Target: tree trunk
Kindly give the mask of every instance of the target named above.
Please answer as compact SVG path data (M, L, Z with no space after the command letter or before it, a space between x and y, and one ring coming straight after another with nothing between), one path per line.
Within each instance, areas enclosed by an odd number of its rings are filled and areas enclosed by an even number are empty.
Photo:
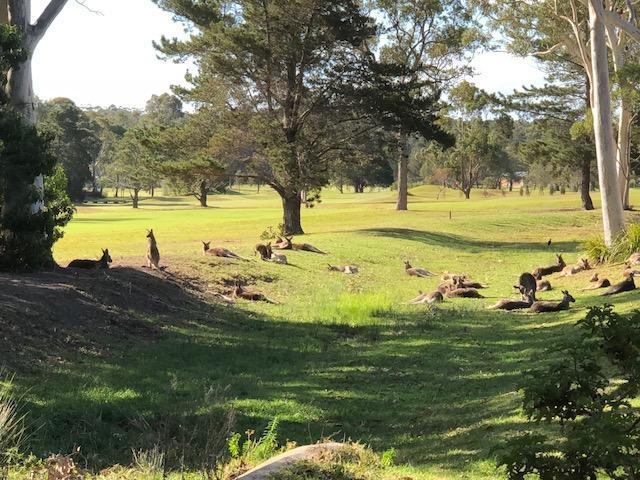
M581 170L581 182L580 189L582 205L585 210L589 211L594 209L593 202L590 195L591 177L591 159L589 156L585 156L582 161Z
M288 235L297 235L304 234L301 224L301 200L300 195L297 191L295 194L282 195L284 232Z
M397 181L398 185L398 196L396 208L397 211L404 211L408 210L408 164L407 139L405 135L400 135L399 157L398 162L398 173L397 171L398 179Z
M133 194L131 195L132 201L132 206L134 209L138 209L139 207L139 190L141 189L134 188L133 190Z
M610 246L615 238L624 230L624 217L619 186L617 177L616 160L616 152L611 121L611 110L608 56L604 25L603 21L604 11L601 0L589 0L590 45L591 49L593 76L593 106L594 129L602 206L602 210L605 244Z
M510 178L509 181L509 192L512 192L513 190L514 181L513 178Z
M621 103L618 125L618 148L617 165L618 181L623 209L627 210L630 208L629 201L630 173L630 130L632 115L627 101L623 100Z
M208 197L208 189L207 182L205 181L201 181L199 187L200 192L198 198L198 199L200 203L200 206L205 208L208 207L207 200L208 200L207 195Z
M465 197L465 199L470 199L471 186L463 188L463 192Z

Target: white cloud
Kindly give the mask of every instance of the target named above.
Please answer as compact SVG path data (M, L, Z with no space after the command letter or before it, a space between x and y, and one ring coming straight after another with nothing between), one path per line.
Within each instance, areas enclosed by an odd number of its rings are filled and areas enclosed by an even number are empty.
M479 55L471 62L476 74L472 80L478 87L493 93L499 92L506 94L510 93L515 89L520 89L524 86L529 86L533 85L540 86L544 84L544 74L538 67L535 60L531 58L527 58L515 57L505 52L487 52Z

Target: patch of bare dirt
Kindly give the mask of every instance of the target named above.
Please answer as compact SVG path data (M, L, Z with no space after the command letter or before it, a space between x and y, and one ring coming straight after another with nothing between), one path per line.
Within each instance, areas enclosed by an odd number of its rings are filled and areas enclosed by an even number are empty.
M197 279L186 274L167 271L156 271L130 266L123 266L104 270L87 271L66 269L34 274L0 274L0 364L21 370L37 368L50 363L66 361L69 352L79 352L83 354L97 356L109 355L108 345L114 341L123 342L154 341L166 327L199 317L208 319L213 307L207 298L206 290L199 285Z

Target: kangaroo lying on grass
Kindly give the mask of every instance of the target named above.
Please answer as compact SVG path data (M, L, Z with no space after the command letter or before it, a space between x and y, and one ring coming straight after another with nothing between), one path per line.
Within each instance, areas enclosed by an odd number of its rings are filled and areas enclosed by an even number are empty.
M272 253L271 256L271 261L277 264L286 265L288 265L288 261L286 256L281 254Z
M271 259L272 258L273 250L272 252L271 242L270 242L265 245L266 244L257 244L255 247L255 254L260 254L260 256L263 261L267 261Z
M347 274L355 274L359 273L359 270L357 266L350 265L342 266L334 266L330 264L328 264L328 270L331 271L338 271Z
M202 241L203 245L203 251L204 255L208 255L226 258L231 258L241 260L247 260L242 257L225 248L221 247L210 248L210 242L206 242Z
M632 273L625 275L624 280L616 284L610 286L608 290L601 295L608 296L617 294L629 291L635 290L636 287L634 279L635 276L640 276L640 273L637 274Z
M564 276L571 276L583 271L592 269L587 259L581 258L577 265L570 265L563 268L561 275Z
M480 299L485 297L479 293L476 289L470 288L458 288L450 290L446 293L446 298L471 298Z
M327 254L312 245L305 243L300 244L292 242L293 237L286 237L285 235L284 239L278 236L278 242L274 246L279 249L285 250L289 250L306 251L321 254Z
M464 288L483 289L488 287L480 283L466 280L465 277L458 276L453 278L453 284L455 288Z
M593 285L584 289L582 289L583 291L600 289L601 288L610 287L611 285L610 281L607 279L599 279L599 277L597 273L592 276L593 277L589 280Z
M259 292L254 292L245 290L242 286L238 285L234 289L231 294L232 298L240 298L251 301L262 301L268 303L274 304L278 303L269 299L263 294Z
M88 269L108 269L111 262L112 264L112 259L110 256L108 249L103 249L101 258L98 260L80 259L76 259L70 262L67 268Z
M566 291L562 291L563 295L563 299L559 302L549 301L537 301L532 304L528 311L531 313L537 313L556 312L570 309L569 308L571 303L575 302L575 299Z
M628 261L623 264L625 268L623 272L623 277L634 276L640 276L640 270L633 268L632 263Z
M160 269L159 263L160 261L160 255L155 237L152 229L148 231L147 237L148 241L147 259L149 268L153 268Z
M640 265L640 252L636 252L632 254L627 261L630 265Z
M556 265L545 267L537 267L532 273L535 278L539 280L544 276L549 275L553 273L561 272L566 266L566 264L561 255L556 255L558 262Z
M511 311L512 310L529 308L534 303L534 299L531 296L530 292L526 291L524 287L520 286L520 291L523 297L523 300L502 299L492 306L488 307L488 309L498 309Z
M547 280L537 280L536 283L536 287L537 291L543 291L541 292L547 291L551 291L552 289L551 283Z
M434 274L423 268L413 267L411 265L408 261L405 261L405 271L408 275L413 276L422 277L422 278L431 276L435 276Z
M419 291L419 296L411 300L408 304L430 304L444 301L444 297L442 293L438 291L428 293L424 293L421 291Z
M466 274L460 274L448 272L444 272L441 276L441 280L444 281L453 281L455 277L456 278L468 279L466 278L468 278Z

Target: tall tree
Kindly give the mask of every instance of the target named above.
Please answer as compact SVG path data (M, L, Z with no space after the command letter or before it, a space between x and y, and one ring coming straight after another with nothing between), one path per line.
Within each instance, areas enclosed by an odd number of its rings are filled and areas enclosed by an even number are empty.
M332 95L331 84L360 57L362 44L376 33L373 22L364 12L359 2L354 0L240 0L227 2L186 0L154 0L159 6L190 26L190 37L184 41L162 38L157 47L164 55L177 59L196 58L200 66L199 76L190 78L193 83L192 95L200 95L213 84L223 83L230 93L229 104L233 109L241 104L250 107L255 114L250 126L258 140L255 158L263 165L257 171L261 181L271 186L282 197L284 230L291 234L303 233L300 212L304 192L323 186L329 179L326 157L333 147L320 145L319 138L325 140L329 137L316 129L320 125L330 126L322 118L329 112L328 103Z

